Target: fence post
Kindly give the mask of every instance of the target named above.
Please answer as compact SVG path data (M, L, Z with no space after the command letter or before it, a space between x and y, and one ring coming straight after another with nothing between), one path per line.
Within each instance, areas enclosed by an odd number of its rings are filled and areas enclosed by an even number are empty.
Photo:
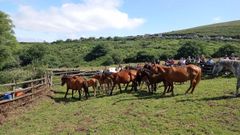
M16 83L15 79L13 79L12 91L13 91L12 97L14 100L15 96Z
M31 76L31 93L35 92L34 91L34 89L33 78Z
M51 71L50 76L50 86L53 86L53 71Z

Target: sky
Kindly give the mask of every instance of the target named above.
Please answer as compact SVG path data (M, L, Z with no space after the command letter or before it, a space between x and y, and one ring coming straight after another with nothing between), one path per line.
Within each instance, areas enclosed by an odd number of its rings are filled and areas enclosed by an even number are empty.
M0 0L0 10L8 14L13 21L15 34L18 41L31 42L39 42L44 41L51 42L56 40L77 39L81 37L100 37L129 36L149 34L159 33L172 31L210 24L235 20L240 20L240 0Z

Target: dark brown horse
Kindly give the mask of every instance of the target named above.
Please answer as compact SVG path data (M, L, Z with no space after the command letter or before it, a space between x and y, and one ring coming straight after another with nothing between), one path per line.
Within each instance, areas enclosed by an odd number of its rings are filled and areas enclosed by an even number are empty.
M121 87L120 83L121 84L126 84L125 90L127 90L127 88L130 82L131 83L132 81L132 89L133 89L137 90L136 86L137 88L137 85L135 79L137 74L137 70L123 70L121 71L116 73L112 73L109 77L112 79L113 85L112 89L111 90L110 95L112 95L112 92L116 85L118 85L120 90L120 92L122 92Z
M158 74L162 77L168 82L170 83L171 87L172 95L174 95L173 88L174 88L173 83L174 82L184 82L190 80L190 86L186 92L184 93L187 94L191 89L191 94L192 94L196 86L200 81L201 80L201 76L202 72L201 73L201 68L195 65L190 64L185 66L172 67L168 67L155 64L151 68L153 72Z
M69 89L72 89L72 97L73 99L73 94L75 90L78 91L79 95L79 101L81 98L81 91L83 87L84 90L86 99L87 99L89 94L88 89L88 85L86 79L82 77L76 76L70 76L64 75L61 79L62 85L61 83L62 87L66 82L67 88L67 90L64 97L65 98L67 97Z
M153 91L156 91L157 85L157 83L159 83L163 82L164 86L164 94L168 88L168 90L170 89L170 85L162 76L158 74L154 74L151 70L144 68L140 70L137 72L137 76L136 79L140 85L140 82L141 84L142 79L146 78L147 80L147 84L146 82L148 89L148 91L151 93L153 93ZM150 88L151 86L151 90Z

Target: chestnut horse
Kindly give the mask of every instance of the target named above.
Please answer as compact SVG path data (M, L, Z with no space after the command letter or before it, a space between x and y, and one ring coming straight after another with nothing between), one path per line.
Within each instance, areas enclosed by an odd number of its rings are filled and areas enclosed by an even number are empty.
M126 91L127 89L127 88L130 82L132 82L132 89L134 88L136 90L138 89L136 88L137 86L135 79L137 74L137 70L121 70L121 71L116 73L112 73L109 77L112 79L113 85L112 89L111 90L110 95L112 95L112 92L116 85L118 85L120 90L120 92L122 92L121 87L120 83L121 84L127 84L125 88Z
M67 98L68 93L69 89L72 89L72 99L73 97L74 90L78 91L79 95L79 101L81 98L81 91L83 87L84 90L86 99L87 99L89 94L88 91L88 85L86 79L82 78L84 77L74 76L69 76L66 75L62 76L61 80L62 84L61 82L62 87L66 82L67 88L67 90L65 94L64 98Z
M184 82L190 80L190 86L186 92L184 93L187 94L191 89L191 94L192 94L196 86L200 81L201 80L201 76L202 72L201 73L201 68L195 65L190 64L185 66L171 67L162 66L155 64L152 67L152 71L162 76L166 81L170 83L172 94L174 96L173 87L174 89L173 82ZM163 94L165 94L164 92Z
M99 84L101 89L104 90L105 88L106 94L107 92L110 88L112 86L112 82L111 78L109 78L103 73L101 74L96 74L91 78L94 78L98 80Z
M92 87L94 91L94 96L96 96L96 89L98 89L98 80L94 78L91 78L87 80L88 86L88 87Z
M156 91L157 83L163 82L164 86L164 94L168 88L169 91L170 87L170 85L164 78L163 79L161 75L157 74L155 74L151 71L148 69L144 68L140 70L137 73L136 81L137 80L140 86L142 80L145 78L147 79L147 84L146 82L148 89L148 91L151 93L153 93L153 91ZM150 90L150 86L149 88L150 85L152 90Z

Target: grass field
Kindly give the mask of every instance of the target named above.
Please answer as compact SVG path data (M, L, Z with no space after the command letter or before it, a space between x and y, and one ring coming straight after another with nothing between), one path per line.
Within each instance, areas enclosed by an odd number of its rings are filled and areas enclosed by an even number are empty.
M137 93L128 91L121 94L116 89L113 96L106 96L92 97L88 100L79 101L76 99L71 99L70 94L68 100L63 99L65 88L60 86L53 87L54 92L56 93L44 99L28 108L28 110L15 112L14 116L9 118L4 124L0 126L0 134L19 135L27 135L64 134L100 134L104 135L109 134L122 134L126 135L135 134L181 134L185 135L190 134L230 134L228 135L240 134L240 98L236 98L232 95L235 90L236 78L215 78L217 79L206 80L202 80L196 89L193 95L184 95L185 90L188 88L189 83L185 83L184 85L176 85L175 90L176 96L173 97L169 96L161 97L162 88L159 88L156 94L150 95L144 90L142 90ZM75 98L79 95L75 94Z

